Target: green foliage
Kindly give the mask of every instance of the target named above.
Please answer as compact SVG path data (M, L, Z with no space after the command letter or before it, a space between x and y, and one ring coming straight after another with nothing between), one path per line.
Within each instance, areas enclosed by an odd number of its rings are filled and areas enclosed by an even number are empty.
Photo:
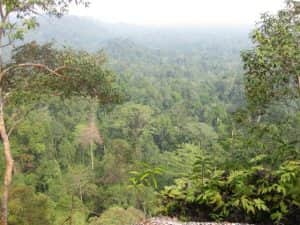
M179 148L174 151L170 152L163 152L160 157L159 162L164 170L164 180L169 180L167 179L173 180L180 177L188 176L193 170L193 166L197 159L201 150L198 145L192 144L182 144Z
M286 9L281 11L276 15L272 15L266 14L262 15L261 21L258 28L253 31L252 38L255 48L242 54L245 69L246 69L245 79L246 93L250 105L260 107L260 111L269 103L273 101L283 101L284 98L290 99L299 96L299 70L300 51L299 42L300 21L298 16L294 14L293 10Z
M12 43L16 40L23 40L26 32L30 30L34 29L38 26L38 22L36 17L40 12L53 16L60 17L67 12L70 4L74 3L78 5L84 5L86 8L89 4L89 2L84 0L44 0L46 1L34 0L27 1L21 0L3 0L1 3L1 18L0 29L1 37L6 36L9 40L8 44ZM14 21L17 20L17 22Z
M9 203L10 212L8 220L8 223L14 225L40 225L38 224L52 225L54 217L53 204L50 199L46 195L42 194L35 194L33 188L24 186L20 186L18 187L14 187L11 191L11 196L10 194L11 199Z
M131 184L133 187L137 187L140 185L152 186L153 187L156 189L158 188L157 178L156 177L160 175L162 175L163 171L161 168L157 167L152 168L150 165L144 163L143 162L141 171L132 171L129 173L133 176L130 179Z
M246 71L245 79L247 102L244 101L244 88L239 59L239 35L228 41L220 31L220 38L210 38L209 34L190 42L193 38L187 30L188 42L180 43L173 30L166 38L174 34L176 38L168 40L167 47L159 35L156 41L142 35L146 40L139 45L132 41L118 39L105 42L102 36L103 27L91 34L92 38L78 38L89 28L78 18L67 18L61 23L54 21L55 28L49 23L46 30L65 42L76 43L76 48L87 47L95 52L76 51L68 48L55 49L52 44L39 45L35 42L15 48L12 60L3 67L10 70L2 81L7 106L5 110L8 128L13 126L10 135L15 162L15 188L22 190L30 187L30 191L24 191L26 198L20 193L11 200L11 208L19 212L18 204L24 206L24 211L17 215L12 212L10 219L16 224L28 224L29 216L34 213L33 218L43 215L47 225L50 217L55 225L72 223L78 225L93 224L131 224L146 216L156 215L159 208L163 213L184 219L205 220L220 220L269 224L299 224L299 157L300 149L299 136L300 116L296 82L293 78L298 74L299 49L296 45L297 19L284 10L277 16L263 15L262 23L253 34L255 48L243 55ZM110 59L106 64L104 54L95 48L101 42ZM43 64L48 68L15 66L26 63ZM71 25L72 31L62 37L55 31L64 30ZM48 34L41 29L33 35L41 35L44 42ZM34 205L30 210L25 203L33 201L40 204L40 209ZM34 21L26 21L27 29L34 28ZM125 98L119 95L122 86L126 91ZM112 70L120 73L118 80ZM5 164L0 157L0 168ZM289 77L289 84L283 77ZM248 42L244 38L241 43ZM123 100L123 104L115 105ZM291 63L289 68L284 65ZM246 102L249 107L245 110Z
M86 52L77 52L69 49L61 50L54 49L51 43L40 46L33 42L16 48L13 55L11 64L6 65L6 69L8 73L4 75L2 82L2 90L6 95L7 101L14 101L14 104L23 104L31 101L40 99L44 95L60 96L64 98L74 96L89 97L96 98L101 104L117 102L120 96L118 92L114 74L110 71L103 69L103 54L90 54Z
M275 170L270 170L266 168L258 166L254 166L250 168L228 172L224 171L214 171L206 181L204 182L195 175L188 179L183 179L177 180L176 184L165 188L162 192L162 196L165 213L178 216L182 216L187 219L194 219L207 220L211 219L248 222L252 223L277 224L284 222L284 224L292 224L297 222L293 220L299 212L299 191L295 192L295 188L299 185L300 173L300 161L288 161ZM198 162L194 166L198 168Z
M92 218L90 223L88 224L93 225L130 225L135 224L139 222L144 219L144 214L140 211L136 209L132 208L125 209L118 207L113 207L103 212L99 218Z

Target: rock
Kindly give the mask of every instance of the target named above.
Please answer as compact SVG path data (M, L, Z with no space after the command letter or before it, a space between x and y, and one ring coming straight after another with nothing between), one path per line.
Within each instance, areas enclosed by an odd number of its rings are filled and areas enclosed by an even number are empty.
M136 225L246 225L248 224L236 223L230 223L224 222L226 223L207 222L180 222L176 219L169 218L163 217L157 217L159 218L154 218L148 219Z

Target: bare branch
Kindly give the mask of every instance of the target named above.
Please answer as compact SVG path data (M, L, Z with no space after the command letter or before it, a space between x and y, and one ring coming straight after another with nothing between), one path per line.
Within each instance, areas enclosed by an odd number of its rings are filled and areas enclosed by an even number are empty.
M60 67L56 69L52 69L47 66L43 64L33 63L24 63L20 64L14 65L3 70L0 74L0 82L1 82L4 76L10 71L18 68L27 67L31 67L35 68L42 69L50 73L51 74L61 78L66 79L66 77L59 73L57 72L60 71L66 68L64 65L64 67Z
M54 71L58 73L63 70L67 69L68 68L64 65L62 66L61 66L55 69Z

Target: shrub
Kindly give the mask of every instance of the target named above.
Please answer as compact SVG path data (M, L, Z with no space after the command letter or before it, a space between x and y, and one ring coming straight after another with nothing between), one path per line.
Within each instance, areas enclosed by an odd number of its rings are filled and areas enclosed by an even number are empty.
M200 177L195 174L191 177L177 180L175 185L167 187L161 193L164 213L173 216L177 216L185 219L202 220L225 220L235 222L247 222L259 224L292 224L290 225L300 224L300 192L299 188L300 180L300 161L287 161L275 170L260 166L252 166L251 168L228 172L224 171L215 171L211 173L210 177Z
M127 210L119 207L112 207L102 213L102 215L98 218L93 218L90 223L90 225L132 225L137 223L144 219L144 215L141 211L134 208L128 208Z

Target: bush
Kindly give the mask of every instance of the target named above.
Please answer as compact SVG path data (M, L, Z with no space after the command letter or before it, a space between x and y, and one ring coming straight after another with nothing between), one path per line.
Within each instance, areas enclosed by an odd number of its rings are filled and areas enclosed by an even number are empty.
M300 161L288 161L275 170L273 170L260 166L252 166L251 168L228 172L224 171L215 171L211 173L210 177L202 177L195 174L189 178L181 179L177 180L176 184L165 188L161 194L164 213L173 216L195 220L225 220L235 222L244 222L260 224L281 224L290 225L300 224L300 192L299 188L300 182Z
M144 214L141 211L134 208L128 208L127 210L119 207L113 207L103 212L105 213L103 213L99 218L93 218L90 223L90 225L131 225L136 224L145 218Z
M41 224L45 225L49 225L53 224L54 217L53 210L50 199L46 195L42 194L36 194L31 187L23 186L19 186L12 188L10 193L9 208L10 210L8 220L8 224L13 225L41 225Z

